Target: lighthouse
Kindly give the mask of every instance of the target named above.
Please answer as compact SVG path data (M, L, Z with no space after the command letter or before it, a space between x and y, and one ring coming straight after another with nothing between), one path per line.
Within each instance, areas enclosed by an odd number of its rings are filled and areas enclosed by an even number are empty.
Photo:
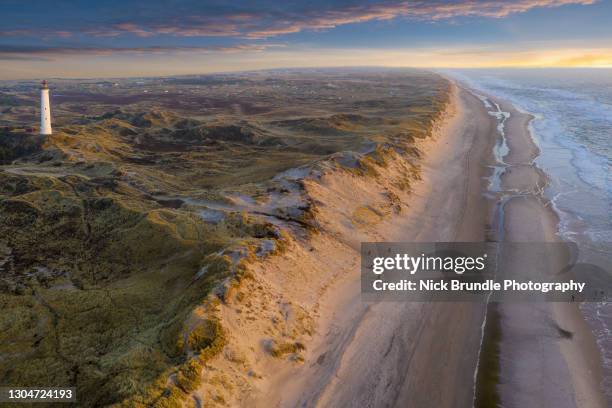
M51 115L49 97L49 90L47 81L43 80L40 87L41 93L41 112L40 135L52 135L51 120Z

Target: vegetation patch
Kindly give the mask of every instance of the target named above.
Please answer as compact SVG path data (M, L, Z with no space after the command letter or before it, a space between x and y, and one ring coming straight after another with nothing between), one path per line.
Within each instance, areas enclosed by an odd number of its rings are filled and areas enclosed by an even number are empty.
M176 407L196 388L207 363L223 350L228 338L212 307L194 324L193 311L218 299L248 305L248 296L236 289L242 279L253 279L247 264L288 249L294 234L316 233L316 206L306 198L303 180L296 176L304 165L322 169L336 158L339 165L362 176L378 177L392 155L401 152L409 159L415 157L414 140L427 137L448 100L448 82L433 74L414 70L389 70L382 73L332 71L326 72L291 72L252 76L246 74L101 82L54 80L52 92L63 96L53 103L54 134L43 138L36 134L37 93L23 95L21 85L4 87L0 100L0 286L0 383L9 386L75 386L82 406ZM298 342L271 343L270 355L300 361L304 346ZM361 207L354 213L356 223L365 224L381 218L387 209L377 206ZM407 168L406 184L418 175L418 167ZM220 216L204 218L203 208ZM211 395L210 400L222 403L223 395ZM390 207L397 197L389 196ZM306 334L312 329L304 323Z
M306 349L302 342L282 342L278 343L271 341L268 348L269 353L274 357L278 358L282 358L290 354L296 354Z

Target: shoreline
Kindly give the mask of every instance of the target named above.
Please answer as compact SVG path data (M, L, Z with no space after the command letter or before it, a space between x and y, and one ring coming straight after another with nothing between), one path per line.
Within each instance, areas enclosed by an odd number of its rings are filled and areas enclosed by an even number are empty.
M293 303L313 311L316 331L306 346L302 365L282 363L258 353L256 372L262 376L252 393L242 397L238 404L253 406L407 406L421 406L431 404L442 407L472 406L474 397L474 376L480 345L485 305L473 303L440 303L420 304L404 302L364 303L360 296L359 241L485 241L487 226L487 202L483 195L494 140L490 137L496 125L475 96L453 85L453 103L447 107L444 121L431 137L418 143L423 156L419 162L421 180L412 184L409 192L399 193L392 185L402 160L394 162L386 173L383 186L378 186L347 172L332 172L319 180L305 182L307 193L317 204L317 218L322 230L308 243L309 249L296 242L285 255L265 261L254 271L258 278L268 282ZM389 191L397 192L403 211L370 223L356 226L348 221L350 216L365 205L371 208L381 195L387 195ZM224 308L228 322L236 318L229 308ZM241 328L240 333L252 332Z
M522 305L500 304L494 306L500 328L494 340L497 344L499 377L498 385L500 404L512 406L554 406L603 407L605 402L601 388L601 361L595 340L576 304L555 303L539 305ZM547 174L534 163L540 151L529 128L533 115L518 110L509 102L486 95L488 99L500 110L507 113L500 125L508 151L502 158L503 169L499 176L501 188L495 194L500 205L496 207L494 217L499 217L498 236L500 240L519 242L560 242L558 225L559 218L544 195L544 189L549 180ZM532 377L527 373L535 371L543 380ZM570 333L569 338L562 333Z
M424 406L451 407L490 406L491 401L507 406L584 406L603 407L593 370L593 354L583 364L588 335L571 310L554 311L547 303L534 313L530 306L494 304L470 303L362 302L359 261L360 242L377 241L446 241L483 242L497 239L503 229L503 240L536 242L555 241L558 219L542 195L547 175L533 164L539 150L528 133L530 117L506 102L494 99L498 112L491 112L479 95L451 80L452 98L430 137L416 142L418 165L391 152L380 176L365 176L341 167L323 168L319 176L302 179L306 198L314 204L317 232L306 238L287 238L286 251L253 264L254 279L248 279L240 289L249 293L248 307L259 311L260 319L244 319L239 299L218 304L219 314L232 340L226 348L226 358L211 362L193 399L207 394L207 384L218 379L219 372L234 391L231 406L277 407L312 406ZM281 350L299 344L298 360L274 357ZM558 328L572 331L575 340L560 338ZM408 190L397 186L405 184L407 174L413 174ZM524 315L539 317L524 324ZM488 394L482 394L484 377ZM495 222L499 210L503 215ZM244 368L237 370L236 361Z

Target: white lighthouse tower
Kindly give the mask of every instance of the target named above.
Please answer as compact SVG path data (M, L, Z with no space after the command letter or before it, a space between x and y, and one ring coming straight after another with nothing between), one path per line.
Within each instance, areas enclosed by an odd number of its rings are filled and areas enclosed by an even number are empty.
M43 80L40 88L41 92L41 112L40 135L52 135L51 119L51 115L49 97L49 90L47 81Z

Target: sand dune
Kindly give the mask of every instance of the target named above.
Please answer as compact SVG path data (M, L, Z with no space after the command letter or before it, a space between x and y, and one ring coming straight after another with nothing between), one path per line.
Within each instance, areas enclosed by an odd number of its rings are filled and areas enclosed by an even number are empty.
M403 176L405 163L398 157L391 161L384 181L376 185L347 171L332 171L306 183L306 191L317 205L317 218L322 230L307 242L294 242L285 254L265 260L255 271L256 281L265 283L255 296L267 302L286 302L291 315L297 310L310 318L314 329L303 354L304 363L293 363L269 357L257 344L266 332L267 321L242 321L231 305L222 306L224 321L230 322L236 349L255 354L253 369L258 379L244 379L236 405L293 407L298 406L433 406L444 407L471 406L474 394L474 375L481 337L481 327L485 307L481 304L408 303L404 302L366 303L361 300L359 272L359 242L364 241L440 241L448 240L484 241L487 218L487 204L481 193L486 186L487 160L492 147L495 124L475 96L456 88L444 122L439 124L434 138L421 142L420 150L425 153L421 163L423 179L412 184L412 191L402 191L394 185ZM381 216L371 217L365 222L355 222L355 214L362 214L364 206ZM397 196L402 211L388 204L390 192ZM293 329L306 330L303 322L294 324ZM284 322L283 330L291 330L289 322ZM232 383L240 383L235 372Z
M512 241L555 241L556 219L541 196L546 174L531 164L539 152L527 134L528 117L499 101L504 111L512 112L506 128L509 167L500 185L518 196L507 201L502 225L490 225L500 195L485 194L494 158L491 153L498 137L497 120L486 112L483 102L464 89L456 88L445 119L437 127L434 137L420 143L422 179L412 183L410 191L400 191L395 183L406 172L400 156L391 160L382 182L374 184L345 170L325 172L319 179L305 180L306 192L316 205L316 217L321 231L306 242L293 241L285 254L265 260L255 268L256 281L265 283L259 288L249 287L262 304L281 304L286 312L284 321L274 323L285 336L299 334L307 340L297 362L271 358L259 342L271 331L267 319L243 321L232 305L221 305L224 320L229 322L235 349L254 355L251 379L225 366L213 367L229 375L233 384L239 384L233 406L315 407L382 406L413 407L472 407L476 393L476 376L486 305L478 303L453 303L363 302L360 293L359 266L359 243L365 241L482 241L495 236L503 227L505 239ZM604 405L598 386L598 358L593 340L573 305L502 305L488 318L501 326L499 385L493 381L493 391L503 406L595 407ZM569 341L558 334L556 326L573 331ZM482 376L496 376L493 372L481 372ZM477 405L485 407L488 402L480 400ZM388 201L391 195L396 197L393 205Z

